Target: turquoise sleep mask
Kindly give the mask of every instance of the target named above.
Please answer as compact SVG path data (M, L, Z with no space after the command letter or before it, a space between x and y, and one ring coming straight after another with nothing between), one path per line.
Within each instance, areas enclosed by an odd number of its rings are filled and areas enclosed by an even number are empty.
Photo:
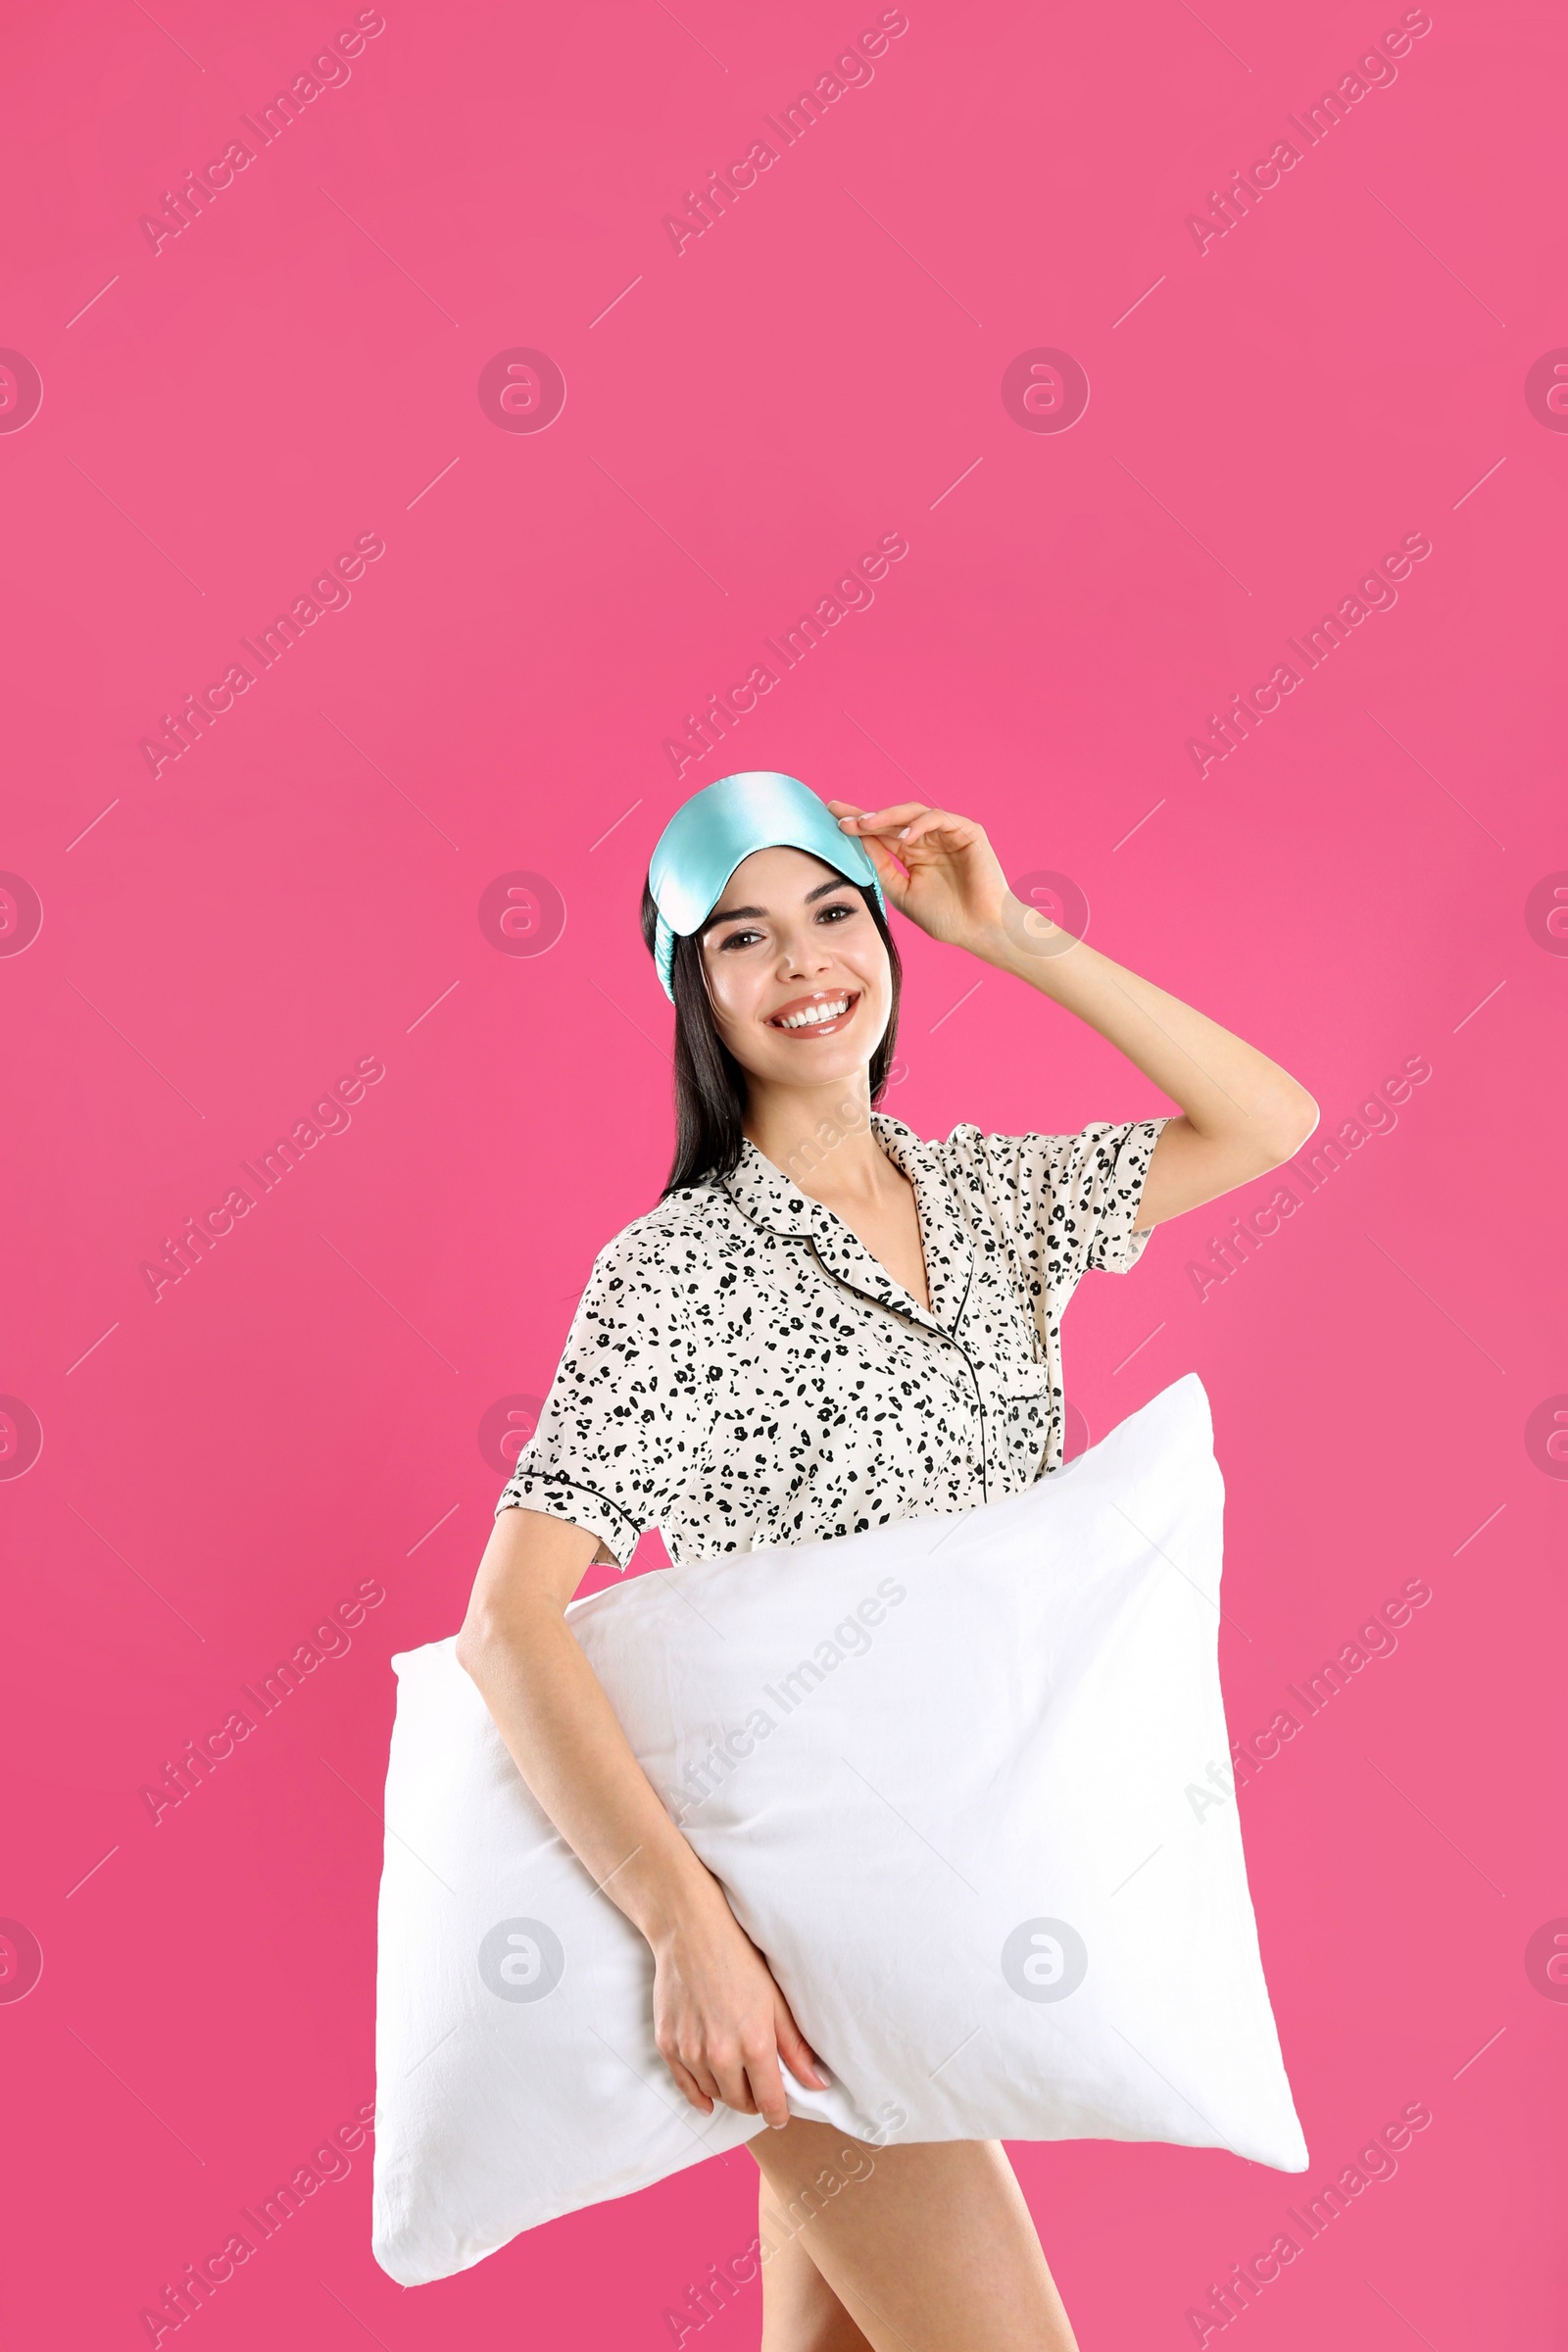
M874 865L861 840L842 832L822 801L799 780L771 771L747 771L714 781L681 806L661 836L650 861L648 882L659 911L654 956L663 989L673 1002L672 971L675 938L700 931L741 861L760 849L785 846L807 851L857 884L873 888L885 910L885 900Z

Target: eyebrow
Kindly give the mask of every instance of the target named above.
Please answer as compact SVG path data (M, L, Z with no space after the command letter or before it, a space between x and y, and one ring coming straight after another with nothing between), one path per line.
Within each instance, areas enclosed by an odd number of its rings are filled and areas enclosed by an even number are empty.
M722 922L748 917L765 917L767 909L757 906L744 906L715 911L706 921L699 936L704 936L709 929ZM809 906L819 899L837 889L858 887L846 877L835 877L808 893L804 904Z

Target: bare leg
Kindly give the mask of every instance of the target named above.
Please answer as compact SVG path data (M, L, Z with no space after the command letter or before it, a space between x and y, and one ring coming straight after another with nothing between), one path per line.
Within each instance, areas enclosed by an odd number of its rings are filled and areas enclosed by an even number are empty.
M760 2352L868 2352L868 2341L816 2267L764 2173L760 2180L759 2230L762 2247L772 2247L761 2269L763 2319Z
M876 2148L799 2118L747 2143L764 2176L760 2213L764 2268L764 2352L1078 2352L1015 2176L999 2142L963 2141ZM831 2293L824 2300L802 2271L804 2255Z

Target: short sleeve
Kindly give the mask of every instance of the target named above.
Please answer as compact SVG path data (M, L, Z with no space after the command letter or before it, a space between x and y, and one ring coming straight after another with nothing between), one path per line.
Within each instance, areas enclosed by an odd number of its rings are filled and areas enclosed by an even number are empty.
M678 1304L662 1274L653 1238L632 1233L619 1235L597 1258L532 1438L524 1446L496 1508L524 1507L549 1513L597 1534L624 1571L643 1531L660 1524L669 1497L684 1484L692 1462L696 1422L691 1349L682 1332Z
M1123 1124L1094 1123L1075 1136L975 1136L985 1157L989 1186L1000 1193L1000 1205L1036 1278L1059 1309L1084 1271L1127 1272L1138 1262L1151 1233L1134 1231L1150 1161L1166 1118Z

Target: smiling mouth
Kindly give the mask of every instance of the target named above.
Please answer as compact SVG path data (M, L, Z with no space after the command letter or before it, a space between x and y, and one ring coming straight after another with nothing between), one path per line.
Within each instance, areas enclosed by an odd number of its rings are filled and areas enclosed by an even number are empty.
M813 1037L839 1033L848 1023L859 1001L859 992L849 991L831 995L820 994L794 1001L768 1019L766 1025L796 1037Z

